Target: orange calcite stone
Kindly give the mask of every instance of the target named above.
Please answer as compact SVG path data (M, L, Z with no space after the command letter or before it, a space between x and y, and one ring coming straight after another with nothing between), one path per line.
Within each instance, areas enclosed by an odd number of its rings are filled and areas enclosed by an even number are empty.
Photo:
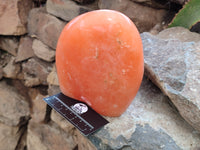
M57 44L56 55L56 64L58 77L61 91L66 95L84 102L91 106L96 112L106 116L120 116L128 107L136 95L142 80L144 69L144 64L142 42L137 28L129 18L123 14L119 12L111 10L97 10L83 14L75 18L66 25L61 34Z

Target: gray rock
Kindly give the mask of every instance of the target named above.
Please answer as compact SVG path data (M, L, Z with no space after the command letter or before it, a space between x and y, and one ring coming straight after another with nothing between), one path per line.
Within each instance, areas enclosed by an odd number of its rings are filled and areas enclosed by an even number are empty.
M175 27L171 28L168 28L158 33L160 34L156 35L158 37L164 39L177 39L181 41L182 42L199 42L200 40L200 34L194 33L196 32L191 32L187 29L182 27Z
M4 50L13 55L14 56L18 55L17 54L17 50L19 45L19 41L18 38L14 37L0 36L0 49Z
M88 8L77 4L74 1L70 0L56 0L58 1L52 0L47 0L46 8L48 13L49 13L60 18L61 18L66 21L70 21L71 20L77 16L86 12L90 11L92 10Z
M25 81L25 85L31 87L29 86L33 86L41 84L47 85L47 77L50 72L51 72L52 68L52 64L50 63L45 62L37 58L32 58L28 60L29 61L23 63L22 65Z
M45 44L54 49L56 49L57 43L58 37L59 39L60 34L66 23L65 23L61 21L55 17L50 15L45 12L44 8L40 7L42 8L35 8L30 11L28 19L28 31L31 36L35 37L35 36Z
M129 0L107 0L99 0L99 8L102 9L111 9L119 11L123 13L129 17L135 24L140 32L148 31L154 27L157 24L162 22L166 14L166 10L162 9L156 9L138 4Z
M23 97L17 92L15 88L10 86L5 83L5 81L0 81L0 118L0 122L10 126L17 126L21 124L24 124L29 118L30 113L29 110L29 105L27 101L25 101L24 97Z
M34 52L37 57L44 60L48 62L51 62L55 60L55 50L52 49L43 43L39 40L35 39L33 42L32 48Z
M28 59L29 58L33 57L34 55L33 49L32 48L32 44L33 42L32 38L31 38L27 36L28 37L22 37L20 40L19 48L18 51L17 56L15 60L15 62L20 62Z
M147 73L150 78L171 100L177 108L182 117L197 130L200 131L200 104L199 99L200 95L199 91L200 87L200 50L199 52L200 46L200 42L182 42L176 39L161 39L151 35L147 33L143 33L142 36L144 49L145 67ZM190 37L189 31L186 36Z
M175 150L186 149L184 150L199 148L200 138L200 134L195 131L188 123L184 121L174 108L169 105L169 99L161 93L159 89L148 80L144 78L140 89L137 95L132 103L125 112L119 117L112 118L106 117L110 122L100 130L87 138L100 150L108 150L112 149L115 150L120 149L125 150L131 150L135 149L140 150L145 150L149 149L154 150Z

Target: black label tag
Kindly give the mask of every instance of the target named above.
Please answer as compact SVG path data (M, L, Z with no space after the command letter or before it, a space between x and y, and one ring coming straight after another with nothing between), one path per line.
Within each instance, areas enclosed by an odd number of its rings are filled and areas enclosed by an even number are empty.
M91 108L85 103L79 101L66 96L64 94L61 93L45 98L44 99L45 102L54 109L71 123L78 129L86 136L94 132L109 122Z

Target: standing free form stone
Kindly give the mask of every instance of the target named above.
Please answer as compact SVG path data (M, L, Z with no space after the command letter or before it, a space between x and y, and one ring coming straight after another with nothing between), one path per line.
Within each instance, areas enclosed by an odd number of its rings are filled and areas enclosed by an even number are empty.
M162 39L158 37L145 33L141 34L143 41L144 50L145 66L146 72L152 81L168 96L177 108L183 118L197 130L200 131L200 103L199 99L200 95L199 89L200 89L200 42L181 42L181 38L183 41L183 37L177 35L178 38L179 39L171 38L170 28L165 32L165 38L167 39ZM189 36L193 36L194 33L189 32L184 36L192 38ZM182 29L179 33L185 32L186 29ZM175 34L179 34L177 33L173 32ZM166 32L170 32L168 34Z
M126 111L126 112L119 117L113 118L106 117L110 123L103 127L100 131L93 134L88 137L91 142L96 146L98 150L123 150L127 149L146 150L148 149L153 150L182 150L196 149L200 148L200 135L186 122L182 118L176 111L176 110L169 105L168 101L169 101L168 97L164 96L159 89L148 80L144 78L140 89L137 95L132 103Z
M26 28L27 20L27 16L30 9L32 8L33 4L32 0L0 0L0 23L1 21L0 28L0 34L3 35L22 35L26 33L27 32Z

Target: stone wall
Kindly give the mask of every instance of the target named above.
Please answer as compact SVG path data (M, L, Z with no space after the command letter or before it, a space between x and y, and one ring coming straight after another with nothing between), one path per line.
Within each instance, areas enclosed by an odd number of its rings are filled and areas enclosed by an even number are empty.
M169 17L175 10L171 10L171 5L180 6L185 2L180 0L174 0L170 2L166 0L158 3L158 1L124 0L47 0L0 0L0 107L0 150L92 150L98 149L103 150L113 149L128 150L150 149L154 150L167 149L188 149L200 150L200 105L198 100L200 95L199 91L200 85L199 44L200 38L199 34L192 33L187 30L182 28L178 28L170 30L164 30L155 36L148 33L141 34L144 46L145 62L145 71L148 78L144 77L142 85L134 101L122 116L115 118L105 117L111 122L98 132L86 138L70 124L53 110L42 100L43 98L60 92L58 80L56 73L55 62L55 51L58 38L64 26L72 19L78 15L86 12L98 9L114 9L122 12L132 19L141 33L145 31L155 34L166 28ZM148 79L150 78L156 86Z

